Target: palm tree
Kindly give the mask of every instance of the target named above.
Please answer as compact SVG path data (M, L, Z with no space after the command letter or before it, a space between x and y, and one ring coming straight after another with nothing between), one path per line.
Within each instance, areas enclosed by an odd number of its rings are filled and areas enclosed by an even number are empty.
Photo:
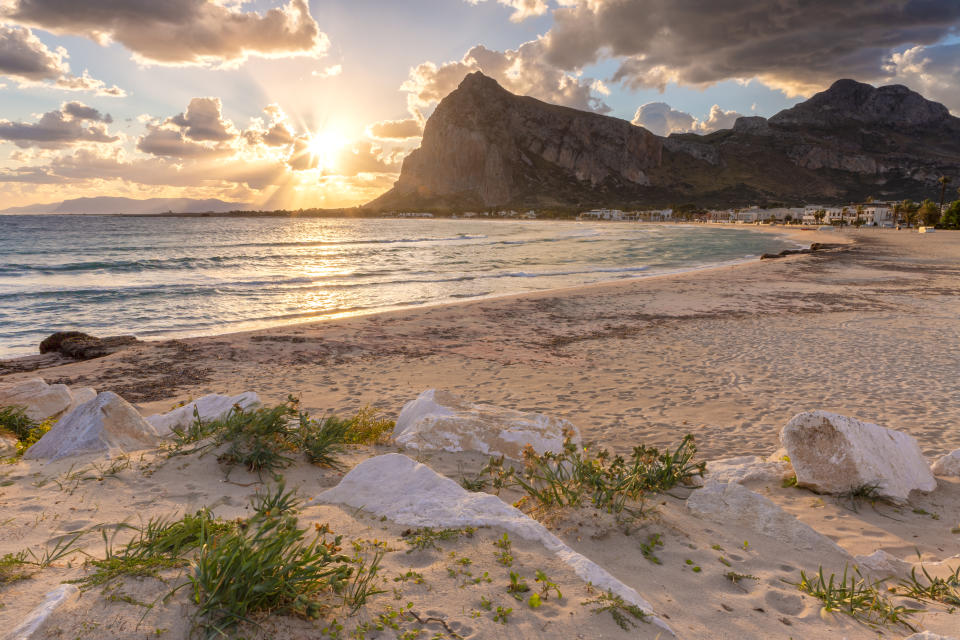
M942 218L944 199L945 201L945 194L947 185L951 183L952 179L944 175L943 175L937 180L941 185L941 195L939 208L939 212Z

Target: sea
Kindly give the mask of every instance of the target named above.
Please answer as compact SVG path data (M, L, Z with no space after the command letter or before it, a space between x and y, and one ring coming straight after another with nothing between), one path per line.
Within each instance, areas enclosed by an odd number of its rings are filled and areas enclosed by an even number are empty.
M736 263L798 245L784 236L735 227L721 228L698 225L529 220L224 218L220 217L123 217L88 215L0 215L0 359L37 353L38 342L56 330L80 330L97 336L131 334L146 339L207 335L384 311L658 275Z

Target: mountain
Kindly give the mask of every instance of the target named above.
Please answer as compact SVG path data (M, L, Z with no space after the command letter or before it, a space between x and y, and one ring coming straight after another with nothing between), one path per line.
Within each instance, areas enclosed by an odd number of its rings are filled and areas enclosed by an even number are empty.
M878 88L851 80L839 80L827 90L772 117L739 117L733 128L705 135L683 134L659 137L624 120L545 103L505 91L496 81L478 72L466 76L458 88L441 101L425 127L421 146L406 157L396 186L367 206L376 209L613 206L631 208L686 203L719 206L736 206L767 202L852 201L872 196L879 199L918 198L935 194L939 175L960 175L960 121L945 108L898 84Z
M226 202L218 199L154 198L141 200L121 197L94 197L72 199L54 203L40 204L4 209L0 213L46 213L69 214L133 214L186 213L213 212L218 213L251 208L247 204Z

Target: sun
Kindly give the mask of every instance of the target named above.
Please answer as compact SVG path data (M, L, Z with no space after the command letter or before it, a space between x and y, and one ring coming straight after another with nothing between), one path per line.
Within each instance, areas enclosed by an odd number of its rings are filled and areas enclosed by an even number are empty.
M334 130L326 130L321 132L317 132L311 135L307 147L309 153L316 162L317 167L322 170L327 170L335 168L340 150L346 145L347 141L343 135Z

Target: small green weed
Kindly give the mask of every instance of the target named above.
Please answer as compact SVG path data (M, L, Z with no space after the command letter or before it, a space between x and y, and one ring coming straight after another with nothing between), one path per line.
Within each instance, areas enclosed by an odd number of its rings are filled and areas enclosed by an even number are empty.
M662 547L664 544L659 533L655 533L648 536L647 541L639 544L642 556L649 561L655 564L662 564L662 562L655 554L656 547Z
M440 549L436 542L455 540L462 536L472 537L476 530L474 527L467 527L460 529L442 529L438 530L428 527L414 529L409 529L403 532L401 536L409 546L407 553L411 553L428 549Z
M952 607L960 607L960 565L945 578L935 577L930 574L925 567L921 564L922 579L918 577L916 568L912 568L910 578L901 581L896 588L897 593L919 600L942 603Z
M495 622L499 622L502 624L507 624L509 615L513 612L513 608L505 608L501 606L497 606L496 612L493 618Z
M563 596L559 589L557 584L551 581L544 572L538 569L536 572L535 582L541 584L541 593L545 599L549 594L550 590L554 590L558 599L563 599Z
M498 563L506 567L512 566L514 559L512 555L512 544L507 533L504 533L501 538L494 542L494 546L500 549L496 557Z
M593 614L600 614L608 611L618 626L627 631L638 626L634 620L646 622L649 615L636 605L626 603L621 596L615 595L611 590L593 599L587 600L582 603L584 606L595 605L591 610Z
M522 601L523 597L522 594L530 591L530 587L523 578L518 573L511 571L509 574L510 583L507 587L507 591L517 600Z

